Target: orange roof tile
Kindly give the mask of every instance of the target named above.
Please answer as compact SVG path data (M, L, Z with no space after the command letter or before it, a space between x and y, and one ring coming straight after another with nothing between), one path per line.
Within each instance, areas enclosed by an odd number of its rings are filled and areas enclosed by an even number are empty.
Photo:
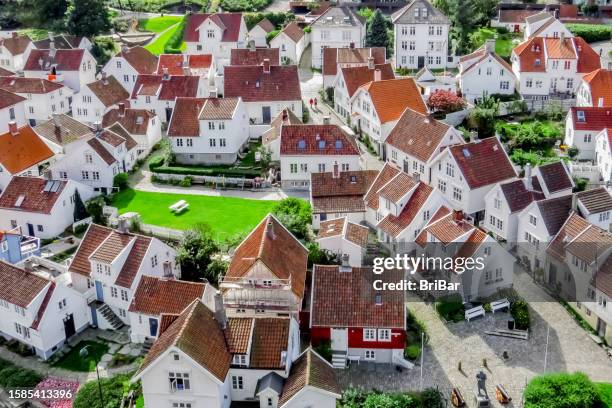
M612 71L602 69L598 69L582 77L590 86L593 107L594 106L612 107Z
M390 121L398 120L406 108L410 108L420 113L427 113L427 108L421 96L418 88L413 78L389 79L388 80L372 81L360 87L368 92L380 121L383 124Z
M0 164L12 174L18 174L35 165L51 158L54 154L30 126L25 126L18 129L18 133L14 135L9 132L0 135Z

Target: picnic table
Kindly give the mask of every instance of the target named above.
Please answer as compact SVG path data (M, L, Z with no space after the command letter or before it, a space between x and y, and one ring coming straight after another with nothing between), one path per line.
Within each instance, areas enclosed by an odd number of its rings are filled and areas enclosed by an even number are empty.
M176 214L180 214L181 213L189 207L189 205L185 200L181 200L177 202L168 207L171 212L172 212Z

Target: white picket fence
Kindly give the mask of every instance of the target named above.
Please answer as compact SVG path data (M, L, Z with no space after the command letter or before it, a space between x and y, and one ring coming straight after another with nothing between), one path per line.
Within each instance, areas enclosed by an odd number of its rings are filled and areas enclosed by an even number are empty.
M179 241L184 237L184 231L164 227L155 225L140 223L139 226L140 231L146 234L152 235L158 238Z

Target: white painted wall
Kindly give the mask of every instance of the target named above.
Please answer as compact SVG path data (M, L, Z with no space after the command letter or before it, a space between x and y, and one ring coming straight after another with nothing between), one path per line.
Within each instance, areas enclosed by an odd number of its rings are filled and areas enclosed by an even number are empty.
M448 42L449 24L399 24L394 24L394 44L395 68L402 68L419 69L419 57L421 57L426 65L434 69L446 67L448 55ZM433 27L433 35L430 34L430 27ZM414 29L414 34L411 33L412 26Z

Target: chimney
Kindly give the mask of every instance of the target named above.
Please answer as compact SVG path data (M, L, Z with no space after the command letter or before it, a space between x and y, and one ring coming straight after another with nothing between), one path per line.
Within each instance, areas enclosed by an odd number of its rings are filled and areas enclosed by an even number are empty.
M271 73L270 72L270 60L267 58L263 60L263 72L267 74Z
M368 68L370 69L374 69L375 67L374 59L373 57L369 57L368 60Z
M54 33L51 31L48 32L48 37L50 41L54 41Z
M477 138L477 132L475 131L473 131L469 133L469 141L471 142L475 142Z
M413 172L412 175L412 181L416 184L418 184L420 181L420 173L416 172Z
M129 232L129 230L128 219L124 217L119 217L117 231L123 234L125 234Z
M125 44L121 46L121 51L122 53L126 53L130 50L129 49Z
M50 42L49 56L52 58L54 58L56 54L56 50L54 41L52 38Z
M182 66L185 67L189 67L189 63L188 54L183 54L183 59Z
M284 110L283 108L282 115L282 121L283 123L287 121L288 121L288 113L286 107Z
M453 220L458 223L459 221L460 223L463 219L463 214L462 210L453 210Z
M333 164L333 177L334 179L338 179L340 176L340 172L339 165L337 161L336 160Z
M209 98L217 98L218 96L217 92L217 88L212 88L210 89L209 90Z
M248 45L249 49L251 52L255 52L256 50L255 41L251 40L252 41L249 41Z
M126 111L125 103L123 102L119 102L118 105L118 113L119 117L124 117L125 115L125 109Z
M165 80L169 80L170 76L169 75L168 69L167 67L163 67L163 74L162 79Z
M274 227L274 223L271 218L268 218L267 222L266 231L267 237L272 240L274 240L276 237Z
M323 124L325 125L329 125L331 124L331 120L330 116L327 115L323 117Z
M350 272L353 270L352 269L349 263L349 255L347 254L342 254L341 259L341 264L339 267L339 272Z
M494 39L487 39L485 42L485 51L488 53L494 53L495 51L495 44L496 40Z
M374 81L380 81L381 79L381 70L379 69L375 69L374 72Z
M108 81L106 72L102 71L101 74L101 78L103 86L104 85L108 85Z
M10 121L8 124L9 132L14 136L18 135L19 133L16 122L14 121Z
M577 194L572 194L572 196L571 207L572 211L576 212L577 210Z
M216 293L214 297L214 303L215 309L214 311L215 317L222 330L225 330L227 327L227 317L226 315L222 297L219 293Z
M189 67L184 66L182 69L183 71L183 75L185 76L189 76L191 75L191 71Z
M531 191L533 190L532 177L532 172L531 163L526 163L524 171L525 185L527 189L527 190Z

